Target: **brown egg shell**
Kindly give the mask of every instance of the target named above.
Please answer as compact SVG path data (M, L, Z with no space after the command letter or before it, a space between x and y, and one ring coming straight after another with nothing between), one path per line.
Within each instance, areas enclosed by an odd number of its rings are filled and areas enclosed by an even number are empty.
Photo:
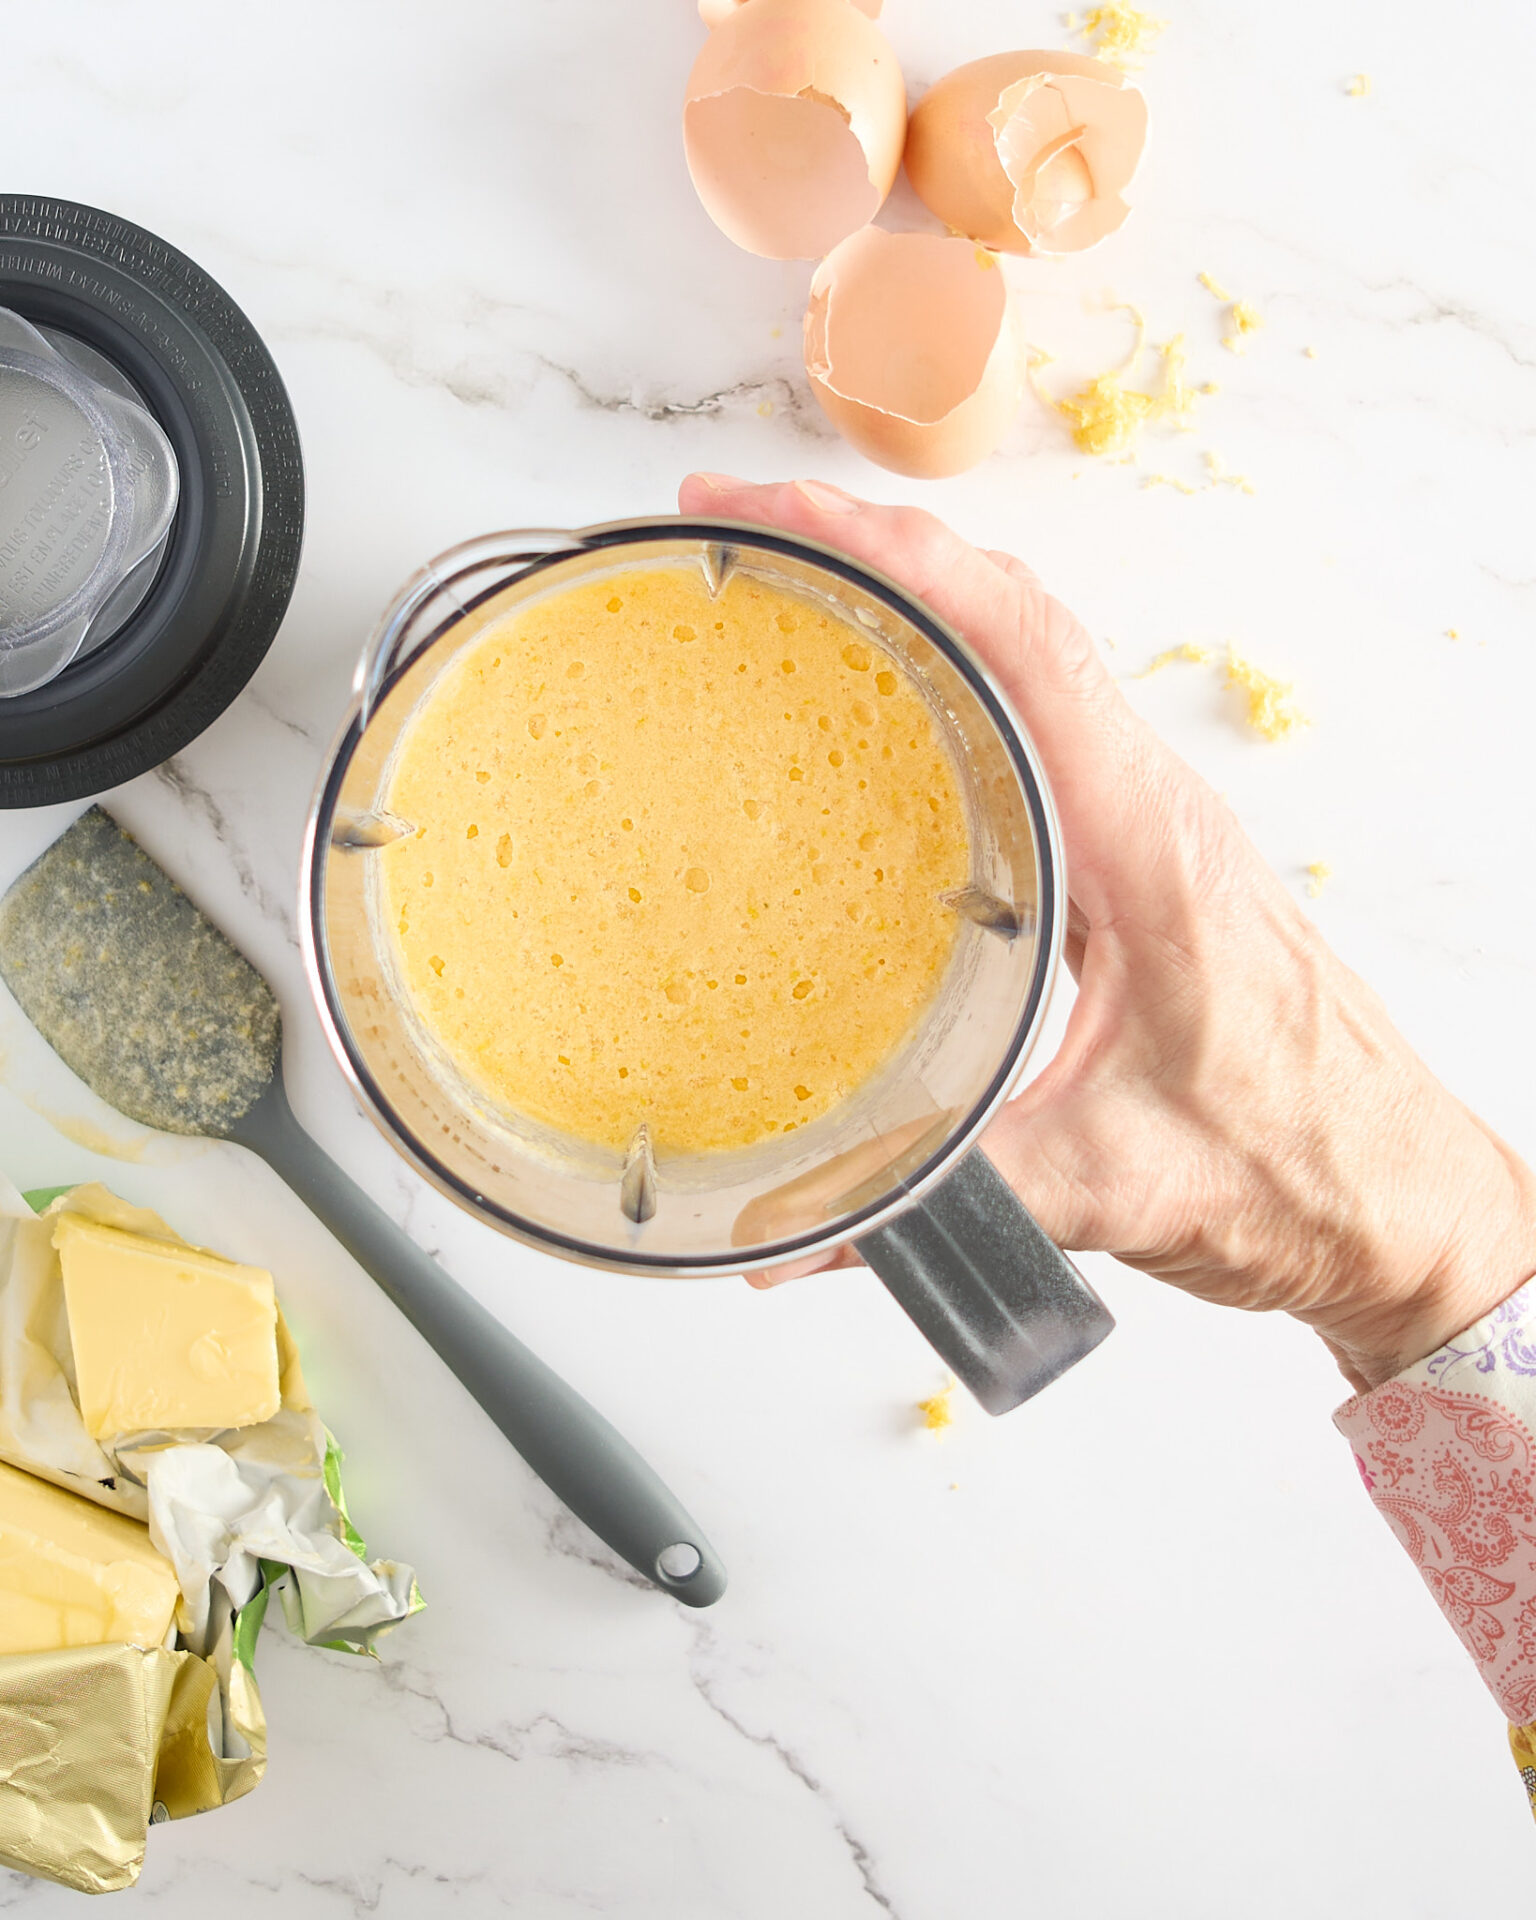
M911 116L905 159L913 190L947 226L998 250L1028 255L1081 251L1121 225L1130 211L1122 195L1139 162L1146 138L1146 99L1117 68L1085 55L1054 51L1022 51L991 56L956 69L929 91ZM1030 210L1061 211L1060 222L1048 230Z
M967 240L926 234L894 234L870 226L844 241L817 267L804 327L805 362L813 392L829 419L858 451L880 466L911 477L938 478L968 470L997 449L1015 418L1021 398L1020 364L1008 293L997 258Z
M704 208L727 235L748 251L771 258L819 258L878 213L896 177L906 133L906 90L894 52L880 30L853 0L748 0L721 20L701 50L688 83L684 115L685 148L690 172Z

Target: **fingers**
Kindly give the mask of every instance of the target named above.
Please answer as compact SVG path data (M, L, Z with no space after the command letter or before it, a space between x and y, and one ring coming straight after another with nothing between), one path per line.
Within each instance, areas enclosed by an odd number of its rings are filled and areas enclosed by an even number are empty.
M1015 556L1002 550L985 550L987 558L1004 572L1027 586L1039 588L1041 584L1037 575L1022 561Z
M1032 572L1012 556L982 554L931 515L913 508L877 506L818 481L755 485L725 476L695 474L679 490L683 512L772 525L840 549L886 573L913 592L967 639L999 679L1029 726L1060 808L1075 885L1092 922L1113 909L1117 888L1104 884L1110 872L1146 868L1133 849L1146 835L1145 796L1154 783L1150 762L1173 759L1129 710L1084 629L1064 607L1044 592Z
M678 496L685 513L706 513L757 522L826 543L891 575L960 631L999 674L1015 674L1027 665L1050 674L1065 654L1108 695L1115 688L1075 620L1052 601L1057 617L1047 635L1041 621L1021 619L1023 594L1044 599L1034 575L1017 560L1007 571L930 515L912 507L879 507L816 479L758 486L716 474L690 474Z
M789 1281L819 1273L861 1264L856 1251L850 1246L845 1246L832 1252L808 1257L756 1272L748 1273L744 1276L750 1286L758 1290L770 1290Z
M1068 1073L1048 1069L1021 1097L1005 1107L983 1134L981 1148L1049 1237L1068 1250L1098 1250L1110 1245L1115 1236L1105 1210L1104 1197L1113 1187L1094 1142L1097 1129L1083 1124L1088 1116L1074 1111L1080 1104Z
M1105 699L1115 698L1114 685L1080 626L1057 604L1044 595L1030 570L1010 557L1006 568L968 544L935 517L915 508L875 506L817 480L755 485L719 476L693 475L679 491L682 510L755 521L819 540L887 572L963 633L1015 693L1023 689L1013 683L1033 679L1054 692L1079 681Z
M1066 1084L1060 1090L1060 1111L1055 1089L1039 1093L1045 1076L1027 1094L1003 1110L985 1132L980 1146L1047 1234L1060 1246L1075 1250L1104 1248L1109 1227L1101 1199L1107 1187L1087 1130L1079 1128L1069 1111L1074 1099ZM789 1281L864 1264L852 1245L744 1275L755 1290L771 1290Z
M1045 597L1033 575L1016 560L1006 569L967 543L932 515L914 508L877 506L817 480L755 485L719 476L693 475L679 491L682 510L755 521L825 542L890 574L960 630L1006 681L1034 676L1049 688L1059 681L1080 679L1104 697L1115 697L1113 684L1082 629L1061 606Z

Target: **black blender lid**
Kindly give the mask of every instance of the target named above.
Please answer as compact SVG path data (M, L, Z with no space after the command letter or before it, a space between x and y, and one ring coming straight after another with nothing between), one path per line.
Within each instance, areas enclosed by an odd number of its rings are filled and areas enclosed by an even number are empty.
M212 722L241 690L267 651L288 605L298 567L305 489L297 431L287 392L261 339L229 296L191 260L159 238L113 215L65 201L0 194L0 305L53 343L120 374L170 442L180 483L175 513L149 588L117 631L34 690L0 699L0 808L16 808L65 801L107 790L169 759Z

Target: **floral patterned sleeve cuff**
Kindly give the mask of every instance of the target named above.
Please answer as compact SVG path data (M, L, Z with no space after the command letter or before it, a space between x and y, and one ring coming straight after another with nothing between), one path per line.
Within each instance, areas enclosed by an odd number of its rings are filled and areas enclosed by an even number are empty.
M1510 1722L1527 1732L1515 1749L1536 1800L1536 1598L1536 1280L1532 1280L1490 1314L1430 1356L1379 1387L1340 1406L1334 1422L1351 1444L1362 1480L1375 1505L1398 1536Z

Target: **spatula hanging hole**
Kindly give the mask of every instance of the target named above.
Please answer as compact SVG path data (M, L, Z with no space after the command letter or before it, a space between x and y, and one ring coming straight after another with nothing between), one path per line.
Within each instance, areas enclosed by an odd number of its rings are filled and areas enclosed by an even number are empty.
M698 557L699 563L710 599L714 600L718 598L738 559L738 551L730 545L711 543L704 547Z
M333 820L330 841L332 848L343 851L378 849L410 836L417 830L411 824L381 810L379 811L338 813Z
M938 896L941 904L951 909L964 918L1011 943L1020 933L1033 928L1034 918L1032 909L1016 907L983 889L973 886L943 892Z
M653 1217L656 1211L656 1174L648 1127L645 1122L641 1122L635 1132L627 1152L620 1188L620 1204L622 1212L635 1225L643 1225Z
M678 1541L662 1549L657 1558L657 1572L663 1581L670 1584L681 1584L695 1577L704 1563L701 1553L692 1543Z

